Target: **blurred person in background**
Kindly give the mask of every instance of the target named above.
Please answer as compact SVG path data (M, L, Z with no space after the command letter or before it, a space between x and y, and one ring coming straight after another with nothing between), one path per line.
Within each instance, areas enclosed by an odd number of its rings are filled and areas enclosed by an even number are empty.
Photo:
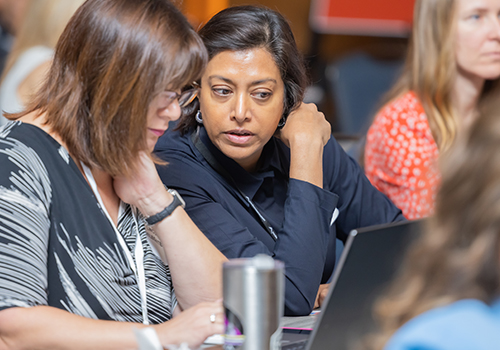
M370 181L399 207L407 219L415 219L432 215L436 192L440 183L440 175L437 165L439 154L444 153L477 116L478 107L487 95L498 91L500 72L500 0L416 0L414 11L413 31L405 68L402 75L388 96L388 102L378 113L368 133L365 151L365 172Z
M410 251L398 277L388 295L377 304L376 313L382 324L382 331L371 349L400 350L497 350L500 345L500 124L500 101L496 95L484 108L470 128L442 158L442 185L437 195L435 216L430 219L430 225Z
M12 41L17 32L19 27L22 23L22 19L29 0L0 0L0 75L4 68L6 59L12 45Z
M54 52L54 48L60 35L70 18L78 7L82 4L84 0L26 0L24 19L20 23L14 22L17 26L16 36L6 62L0 85L0 108L2 115L0 119L0 125L6 122L3 113L17 113L22 111L31 97L40 86L48 70Z

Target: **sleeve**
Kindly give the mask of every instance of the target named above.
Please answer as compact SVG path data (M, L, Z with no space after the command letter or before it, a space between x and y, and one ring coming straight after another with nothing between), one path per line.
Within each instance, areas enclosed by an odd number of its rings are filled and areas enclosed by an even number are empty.
M415 219L431 215L433 212L435 197L440 178L437 166L438 150L432 135L425 115L421 109L407 106L400 106L396 103L387 107L378 114L368 133L365 154L365 167L366 175L375 186L389 197L403 212L408 219Z
M332 137L328 143L324 153L325 179L325 188L339 195L339 204L338 202L339 215L336 222L337 236L341 240L345 241L349 232L353 229L392 222L406 220L399 209L382 193L375 188L366 177L362 169L356 161L348 155L345 152L335 139Z
M50 225L49 216L50 197L49 182L47 172L40 159L32 149L19 142L0 138L0 310L12 307L27 307L47 304L47 265L48 237Z
M252 257L260 253L266 254L285 263L285 315L308 315L313 308L317 292L322 276L329 243L330 221L337 202L337 196L313 185L299 180L290 179L284 211L284 225L277 232L279 238L272 251L261 241L217 200L218 193L209 193L203 185L203 178L212 177L208 174L201 175L205 170L200 167L195 169L181 160L168 157L168 168L159 168L160 175L166 184L170 185L168 178L179 178L182 174L197 173L199 181L191 183L187 181L175 181L175 187L187 203L186 210L194 222L209 239L227 258Z

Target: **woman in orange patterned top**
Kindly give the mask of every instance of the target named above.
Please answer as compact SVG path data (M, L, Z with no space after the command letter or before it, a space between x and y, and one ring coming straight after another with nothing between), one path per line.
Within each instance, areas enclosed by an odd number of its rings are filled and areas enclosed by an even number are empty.
M440 174L437 163L439 153L446 152L454 141L475 118L479 106L486 96L498 91L500 72L500 0L417 0L415 4L413 31L405 68L399 80L389 93L386 104L378 113L368 133L365 154L365 172L371 182L400 208L408 219L415 219L433 214L435 194L440 182Z

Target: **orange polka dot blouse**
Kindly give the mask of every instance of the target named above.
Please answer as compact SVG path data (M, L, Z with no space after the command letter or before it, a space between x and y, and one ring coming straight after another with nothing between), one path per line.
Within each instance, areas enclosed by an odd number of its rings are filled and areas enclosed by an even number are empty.
M406 218L415 219L428 216L433 214L435 197L440 181L440 174L438 170L437 161L439 153L437 145L434 140L423 107L413 92L409 92L383 107L376 117L368 132L365 150L365 173L374 186L387 195L403 212Z

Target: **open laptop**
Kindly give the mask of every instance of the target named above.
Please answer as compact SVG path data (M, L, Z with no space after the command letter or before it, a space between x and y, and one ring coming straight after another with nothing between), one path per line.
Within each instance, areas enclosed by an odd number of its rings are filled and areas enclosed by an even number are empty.
M373 226L351 231L347 239L346 244L333 275L330 289L311 333L306 340L297 341L297 334L288 334L284 329L282 350L300 349L313 350L331 349L336 350L353 349L366 334L376 330L376 324L372 315L373 304L386 289L389 283L395 275L411 242L418 236L420 230L423 226L423 220L412 221ZM301 334L302 338L308 337Z

